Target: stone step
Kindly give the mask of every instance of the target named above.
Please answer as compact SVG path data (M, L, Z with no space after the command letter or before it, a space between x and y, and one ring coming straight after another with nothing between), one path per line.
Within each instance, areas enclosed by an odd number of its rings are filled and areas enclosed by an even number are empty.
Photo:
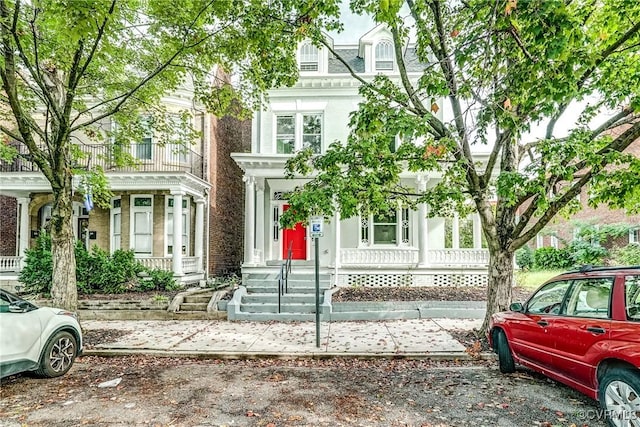
M278 303L254 303L246 304L242 303L240 307L240 313L278 313ZM315 313L315 304L295 303L288 303L286 304L281 304L280 309L280 313L292 313L308 314ZM321 305L320 309L321 313L323 309Z
M244 321L267 322L271 321L284 322L296 322L309 321L307 322L315 321L316 317L315 313L263 313L245 313L241 312L236 314L235 321ZM328 314L321 314L320 317L321 321L328 320Z
M207 311L208 302L206 303L184 303L180 304L179 312L188 311Z
M203 295L199 294L201 295L185 296L184 299L184 303L198 303L203 304L201 303L207 304L210 300L212 295Z
M242 304L267 303L278 303L278 293L251 293L242 297ZM280 300L281 304L298 303L315 304L315 293L297 293L293 294L280 295ZM324 293L320 292L320 302L322 305Z
M248 293L257 294L278 294L278 285L264 285L260 286L256 285L246 287ZM297 294L315 294L315 285L309 284L303 288L302 286L294 287L288 286L286 289L288 294L294 293ZM330 288L328 284L324 285L324 287L321 283L320 288L321 293Z

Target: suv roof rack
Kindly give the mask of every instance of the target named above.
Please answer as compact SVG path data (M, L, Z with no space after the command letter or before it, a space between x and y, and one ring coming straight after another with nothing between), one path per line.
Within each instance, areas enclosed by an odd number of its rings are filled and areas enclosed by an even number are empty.
M594 266L590 264L586 264L574 270L567 271L567 273L574 273L578 272L583 273L595 271L601 271L622 270L636 270L636 269L640 270L640 265L630 266Z

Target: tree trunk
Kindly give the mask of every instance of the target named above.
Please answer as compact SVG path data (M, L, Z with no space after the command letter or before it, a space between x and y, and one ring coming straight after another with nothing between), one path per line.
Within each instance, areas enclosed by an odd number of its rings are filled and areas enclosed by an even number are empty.
M54 306L76 312L77 307L76 263L75 254L75 240L73 232L73 214L71 175L63 179L64 187L53 190L54 200L52 212L51 225L53 272L51 294Z
M507 310L511 302L513 281L513 253L507 250L499 249L495 251L491 251L488 272L488 282L487 293L486 314L481 329L481 333L484 333L488 328L491 315L497 312Z

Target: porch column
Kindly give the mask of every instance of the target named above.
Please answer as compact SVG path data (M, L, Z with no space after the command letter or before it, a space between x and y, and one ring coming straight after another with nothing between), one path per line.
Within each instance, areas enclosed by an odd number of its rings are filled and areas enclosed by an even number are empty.
M24 267L25 258L25 252L29 245L29 214L28 210L30 198L18 198L17 201L19 205L19 230L18 253L19 256L22 257L21 262L21 268Z
M473 239L474 249L481 249L482 247L482 232L480 219L478 214L477 213L473 215Z
M262 264L264 261L264 253L265 249L264 245L265 239L265 206L264 202L265 188L265 178L258 178L256 181L256 231L255 240L256 254L254 261L258 264Z
M204 208L205 198L200 197L194 200L196 204L195 223L194 250L194 254L197 259L197 271L200 273L204 271L204 260L203 256L204 248L204 237L205 233L204 228Z
M335 281L334 285L339 285L338 275L339 269L341 265L341 250L340 252L341 246L341 231L340 214L337 210L334 215L335 233L335 250L334 273Z
M460 247L459 223L459 218L457 213L453 216L452 223L452 249L459 249Z
M418 229L419 265L425 267L428 263L428 233L427 210L427 206L425 202L418 205ZM420 193L425 193L428 179L425 177L419 177L417 180L418 189Z
M182 203L184 192L180 191L172 191L171 193L173 197L173 207L172 211L173 215L173 240L172 267L174 276L183 276L184 274L182 264L182 244L183 246L182 237L183 222L182 213Z
M253 264L253 252L255 241L255 177L250 175L245 175L243 179L245 182L245 219L244 242L244 264Z

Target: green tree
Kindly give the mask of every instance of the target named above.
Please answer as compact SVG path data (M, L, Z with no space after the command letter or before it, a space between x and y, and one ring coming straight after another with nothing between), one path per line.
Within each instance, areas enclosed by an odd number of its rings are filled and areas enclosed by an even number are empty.
M410 206L427 203L433 216L448 216L453 210L478 212L490 254L488 273L487 312L482 328L486 330L491 313L507 309L511 301L514 252L537 234L558 212L572 212L580 207L575 197L588 185L592 204L604 203L637 211L640 207L640 160L624 150L640 136L640 62L640 3L632 0L526 0L470 1L407 0L406 9L397 2L358 0L351 2L353 11L369 14L389 26L395 46L398 78L381 76L370 79L351 73L361 84L362 103L351 116L349 140L332 144L323 156L313 156L308 151L299 153L287 166L289 176L317 175L288 198L292 207L281 218L287 226L312 214L330 217L337 208L343 218L356 215L361 211L383 211L399 203ZM418 174L443 177L436 186L422 192L402 185L398 176L407 169ZM415 42L416 54L425 67L418 79L407 73L403 55L410 36ZM388 138L398 136L404 142L394 153L388 149ZM331 50L319 31L312 36ZM539 137L530 132L538 127L544 131ZM444 107L443 120L437 112ZM478 156L479 149L489 153Z
M336 12L337 6L330 0L321 2L284 0L269 1L145 0L0 0L0 76L2 81L0 133L28 147L30 157L51 184L53 195L51 226L53 269L52 295L55 305L74 310L77 305L72 217L72 177L85 172L99 203L106 201L108 186L101 169L82 170L74 167L82 157L82 150L77 150L77 136L114 144L113 154L120 163L132 161L118 149L118 144L142 135L146 128L141 116L151 112L160 131L170 126L158 103L162 96L186 84L195 87L196 98L213 111L221 114L231 111L239 112L237 105L253 106L264 88L292 83L296 77L295 47L309 25L331 26L324 16ZM240 86L214 81L216 66L239 74ZM118 131L108 138L97 129L100 120L113 116L119 121ZM0 151L2 158L17 154L6 147L6 139Z

